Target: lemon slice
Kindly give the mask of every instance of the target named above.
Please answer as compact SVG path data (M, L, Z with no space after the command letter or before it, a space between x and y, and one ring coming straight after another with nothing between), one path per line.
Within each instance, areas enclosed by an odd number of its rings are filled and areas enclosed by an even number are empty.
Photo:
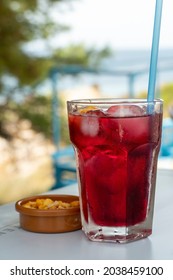
M84 114L88 112L89 111L97 110L97 107L93 106L89 106L85 107L79 110L79 113Z

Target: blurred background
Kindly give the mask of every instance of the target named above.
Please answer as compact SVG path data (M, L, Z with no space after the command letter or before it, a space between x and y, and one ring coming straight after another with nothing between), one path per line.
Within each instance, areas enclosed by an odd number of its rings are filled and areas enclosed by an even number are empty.
M66 101L77 98L104 97L146 97L147 93L149 68L155 5L155 0L120 0L29 0L1 0L0 7L0 205L26 196L47 191L53 188L61 187L75 180L75 168L73 164L73 153L70 146L67 124ZM173 126L172 122L173 110L173 40L172 32L173 20L173 4L172 0L164 0L163 7L156 92L156 96L164 100L163 146L160 153L159 168L173 168L172 160L173 154ZM65 170L67 174L62 174Z

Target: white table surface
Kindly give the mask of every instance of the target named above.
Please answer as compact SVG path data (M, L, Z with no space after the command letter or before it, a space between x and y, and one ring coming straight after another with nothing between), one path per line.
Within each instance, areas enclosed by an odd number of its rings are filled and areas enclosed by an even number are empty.
M25 260L29 259L40 260L74 260L87 260L91 259L96 260L102 259L113 260L132 260L136 259L143 260L157 260L161 259L166 260L173 259L173 170L158 170L154 219L153 234L148 238L125 244L120 244L97 242L89 241L81 230L67 233L49 234L44 234L28 232L19 227L19 214L15 211L14 202L0 207L0 260L12 260L21 259ZM77 185L56 189L55 193L64 194L77 194L78 192Z

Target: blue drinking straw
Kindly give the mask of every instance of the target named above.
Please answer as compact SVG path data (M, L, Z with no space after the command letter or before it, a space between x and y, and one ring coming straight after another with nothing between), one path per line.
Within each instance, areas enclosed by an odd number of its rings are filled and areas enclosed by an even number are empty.
M153 32L152 45L150 61L149 81L148 88L148 101L151 101L151 103L154 99L155 92L156 76L157 70L158 52L159 47L160 29L161 24L162 6L162 0L156 0L155 13L154 25Z

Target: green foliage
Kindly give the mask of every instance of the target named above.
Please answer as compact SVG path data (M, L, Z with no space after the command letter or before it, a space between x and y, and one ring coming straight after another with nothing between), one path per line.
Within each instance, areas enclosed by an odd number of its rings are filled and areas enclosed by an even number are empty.
M5 74L18 78L19 87L33 83L44 76L51 64L48 60L48 58L42 57L32 57L24 51L25 44L36 39L47 39L50 37L65 30L65 26L56 24L52 20L48 12L54 5L58 5L60 3L65 1L63 0L54 1L52 0L45 0L42 6L41 1L35 0L26 1L22 0L2 0L0 6L0 76L0 84L2 90L2 76Z
M57 16L62 4L66 4L67 5L75 0L46 0L42 1L36 0L1 0L0 9L0 93L10 95L8 87L4 87L3 79L4 75L16 78L18 80L16 87L21 89L26 86L34 84L43 79L47 76L48 71L56 62L57 66L67 64L93 65L97 66L101 58L109 54L109 49L105 48L102 50L97 50L93 48L87 49L81 44L68 46L65 48L60 48L56 50L49 48L50 51L48 55L38 53L38 50L32 50L36 52L32 56L26 51L26 47L29 42L33 42L33 40L40 40L48 45L49 43L49 39L56 35L69 30L69 27L61 23L54 22L51 15L51 11L57 9Z
M0 108L3 113L3 114L0 115L0 136L2 136L8 139L12 138L11 137L10 133L11 132L6 130L6 124L9 123L16 123L16 120L25 119L29 120L32 124L32 129L36 130L35 131L43 133L48 139L51 139L52 135L52 131L51 129L52 125L51 114L51 101L49 97L41 96L33 96L21 104L18 104L12 101L8 103L5 107Z
M163 109L163 116L165 117L169 117L169 110L170 106L173 106L173 84L165 84L167 85L163 85L159 90L159 98L163 99L164 103L162 104L164 104ZM143 92L139 94L139 97L142 98L146 98L147 96L147 92Z
M20 119L27 119L31 121L33 129L38 132L42 132L46 137L50 139L52 136L52 121L51 119L52 115L51 110L51 101L50 97L42 96L33 96L21 104L16 104L16 105L15 109Z
M168 117L169 115L169 110L171 105L172 108L173 104L173 84L166 84L168 85L164 85L161 89L160 94L160 98L162 98L164 102L164 117Z
M21 120L25 119L30 121L32 125L32 129L37 132L43 134L48 140L53 140L52 121L52 101L50 96L33 95L28 98L21 104L11 101L5 106L0 107L1 114L0 115L0 136L10 140L11 139L11 135L7 129L6 131L6 124L9 123L14 124L17 120ZM67 126L67 117L64 112L65 112L64 103L59 99L59 106L61 110L60 115L60 120L61 128L60 126L61 144L69 144L69 138Z
M14 112L20 118L29 119L32 123L34 129L44 133L46 137L52 138L52 121L51 98L32 95L21 104L15 103L14 94L19 92L24 95L26 87L31 89L37 84L48 76L49 69L53 66L60 66L68 64L73 64L83 66L98 67L101 60L111 54L110 49L106 47L100 50L93 48L87 48L81 44L67 46L63 48L51 49L48 55L38 53L38 50L34 50L34 55L26 51L26 46L35 40L40 40L49 44L49 39L56 35L69 30L69 27L64 24L55 22L51 16L51 10L59 10L63 4L67 5L76 0L1 0L0 7L0 94L6 96L6 103L0 107L1 112L0 117L0 134L7 138L11 136L4 129L6 121L14 121L8 118L8 112ZM67 130L63 128L67 126L64 116L62 116L61 124L62 129L61 133L64 140L68 139ZM9 86L8 82L4 82L6 77L12 77L16 82L14 86Z
M61 48L56 50L54 53L54 60L58 66L66 64L72 65L77 64L85 67L89 66L94 68L98 67L100 62L102 59L111 55L111 51L110 48L106 47L102 49L99 52L97 49L93 48L86 49L84 45L82 44L77 45L71 44L71 45L65 48Z

